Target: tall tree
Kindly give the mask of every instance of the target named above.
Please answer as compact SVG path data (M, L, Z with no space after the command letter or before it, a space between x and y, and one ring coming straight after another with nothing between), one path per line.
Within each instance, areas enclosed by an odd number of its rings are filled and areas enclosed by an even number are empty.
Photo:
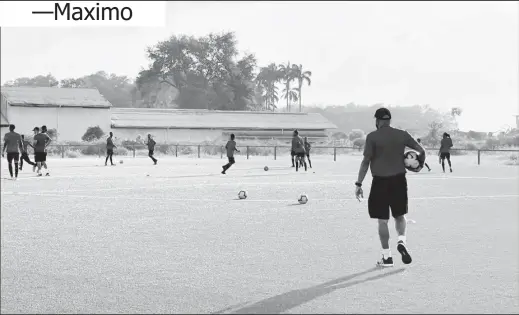
M291 112L290 111L290 105L291 101L297 100L294 98L297 97L297 93L291 88L291 82L294 81L295 77L295 68L288 60L287 65L283 64L279 66L279 71L281 72L285 87L282 92L283 93L282 97L286 99L287 103L287 111Z
M282 74L275 63L271 63L266 67L262 67L259 72L255 80L260 89L263 94L262 95L265 105L265 110L274 110L278 107L276 105L279 100L277 83L282 79Z
M297 88L299 103L299 112L303 111L302 110L302 98L301 94L303 85L306 82L309 87L311 84L311 80L312 72L310 71L305 71L303 70L303 66L301 64L298 66L294 66L294 76L298 82L298 88Z
M458 107L455 107L451 108L451 115L457 127L458 124L456 116L457 117L461 116L461 115L463 111L462 108Z

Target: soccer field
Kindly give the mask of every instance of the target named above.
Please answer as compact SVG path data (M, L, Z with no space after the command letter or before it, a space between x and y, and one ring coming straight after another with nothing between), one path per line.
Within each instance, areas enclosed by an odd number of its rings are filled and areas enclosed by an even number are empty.
M225 160L215 159L164 158L155 166L146 158L127 159L115 167L104 167L104 159L50 159L51 177L36 178L30 168L24 169L18 181L2 180L1 237L1 313L350 313L519 313L519 234L519 168L489 162L477 167L475 158L453 157L454 173L442 174L437 161L429 161L432 171L408 175L410 203L408 233L408 246L414 263L404 266L396 249L396 233L391 222L391 244L396 266L381 270L374 267L381 254L376 221L368 219L366 199L359 203L353 196L360 157L343 157L337 162L330 161L330 157L313 158L313 169L297 173L290 166L289 157L274 159L254 157L250 160L239 159L226 175L219 174ZM300 206L296 200L301 193L309 194L310 202ZM243 189L249 191L247 200L237 200L237 193ZM371 180L369 174L364 185L367 199ZM7 177L7 164L2 160L2 178Z

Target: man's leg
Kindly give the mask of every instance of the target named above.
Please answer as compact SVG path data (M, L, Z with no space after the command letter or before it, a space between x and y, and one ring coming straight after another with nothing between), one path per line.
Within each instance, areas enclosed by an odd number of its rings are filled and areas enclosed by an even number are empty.
M111 165L114 165L113 160L113 152L114 151L110 152L109 158L110 156L110 161Z
M312 166L310 156L311 155L307 154L308 164L309 162L309 167L312 168Z
M292 167L295 167L295 155L292 151L291 154Z
M430 172L431 168L427 165L429 164L425 163L424 164L428 169Z
M11 154L9 153L7 153L8 169L9 169L10 177L13 178L13 165L12 167L13 158Z
M393 262L389 243L390 235L388 226L389 216L389 196L387 190L387 180L377 178L373 178L372 184L368 201L368 210L370 218L378 220L378 232L382 250L382 259L376 263L381 267L393 267Z
M107 163L110 156L109 152L107 152L107 155L105 161L105 166L107 166Z
M444 164L445 160L445 157L443 155L439 158L441 158L441 163L443 172L445 172L445 162Z
M397 250L401 254L403 263L408 265L413 261L407 250L406 243L406 235L407 221L405 216L408 212L408 204L407 183L405 175L399 175L401 176L396 176L392 179L389 192L391 197L391 203L390 203L392 215L395 221L395 226L398 236Z
M446 157L449 167L451 173L452 171L452 167L450 158L450 154L447 154Z
M25 153L22 153L20 161L19 170L21 171L23 167L23 162L25 158L26 154L25 156Z

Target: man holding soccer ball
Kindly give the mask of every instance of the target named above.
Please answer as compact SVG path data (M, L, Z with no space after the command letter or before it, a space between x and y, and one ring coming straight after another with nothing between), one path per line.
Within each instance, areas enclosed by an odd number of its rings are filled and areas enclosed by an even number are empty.
M412 260L407 250L406 243L406 226L407 222L405 216L408 212L408 202L406 174L406 169L404 163L404 149L408 147L418 152L419 165L421 170L425 162L425 151L408 132L390 126L391 114L387 108L380 108L375 112L376 126L377 130L367 134L364 151L364 157L359 171L355 194L357 199L363 198L362 183L370 167L373 178L370 193L368 200L368 210L370 218L378 220L378 230L382 248L382 259L376 263L379 267L393 267L393 261L389 244L390 235L388 226L390 210L395 221L395 225L398 236L397 250L402 256L403 264L409 264Z

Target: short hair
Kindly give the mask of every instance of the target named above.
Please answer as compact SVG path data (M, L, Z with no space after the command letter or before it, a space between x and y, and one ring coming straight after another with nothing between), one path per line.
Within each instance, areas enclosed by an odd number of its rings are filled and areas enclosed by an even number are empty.
M295 134L293 135L298 135L299 134L297 129L296 130L295 129L293 133Z
M14 124L10 124L9 126L9 130L12 131L16 130L15 129L15 125Z
M47 130L46 124L45 126L44 124L41 128L42 132L43 131Z
M419 138L416 139L418 143L419 142L422 140Z
M380 108L376 111L374 116L376 119L383 120L390 120L391 118L391 114L389 110L389 109L383 107L381 108Z
M21 138L24 139L24 135L22 134L21 133Z
M109 135L112 136L113 136L113 132L109 132Z
M39 127L36 127L32 130L34 131L38 131L39 133L40 129Z
M230 135L231 139L234 139L236 137L234 136L236 135L232 134Z

